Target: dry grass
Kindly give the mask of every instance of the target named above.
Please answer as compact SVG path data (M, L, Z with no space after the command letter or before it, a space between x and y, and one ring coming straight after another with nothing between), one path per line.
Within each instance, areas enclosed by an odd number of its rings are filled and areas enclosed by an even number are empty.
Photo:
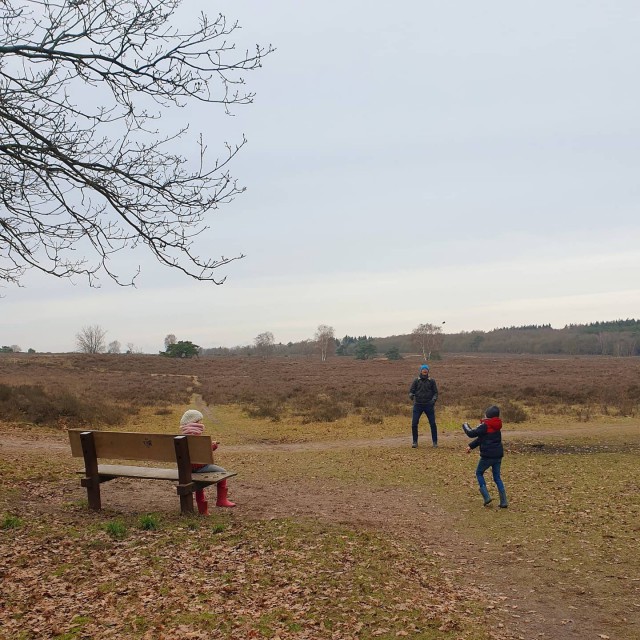
M510 636L493 633L483 606L485 596L476 588L462 587L440 568L438 557L424 554L412 539L399 540L383 532L372 532L335 524L287 518L252 521L228 512L208 519L179 517L170 513L154 514L155 530L143 529L140 517L106 510L98 514L87 512L84 501L63 501L76 465L68 459L60 460L52 471L50 461L28 449L8 465L0 494L0 511L11 525L0 530L0 540L6 552L0 560L3 638L19 640L95 638L209 638L212 634L227 639L271 638L311 640L397 638L406 633L421 640L485 640ZM31 497L26 503L21 500L24 492Z
M546 590L568 606L597 608L598 633L625 640L637 637L640 563L636 551L640 535L640 428L637 416L638 363L630 359L450 359L433 367L442 392L438 415L442 436L440 449L409 449L409 405L406 394L416 363L333 361L325 368L317 363L232 358L187 362L147 357L44 357L31 361L25 358L0 359L0 383L38 383L52 392L70 387L86 398L101 397L125 408L124 430L174 432L193 391L219 400L211 408L201 404L208 433L222 443L215 460L238 471L246 484L262 488L270 482L292 488L346 487L366 505L369 496L406 495L407 514L387 514L382 522L338 523L319 518L284 517L253 519L239 510L207 521L183 519L170 513L156 514L158 530L141 530L138 515L116 512L88 513L78 494L75 460L43 454L28 443L65 441L61 432L45 428L4 427L4 432L26 443L20 455L0 453L0 541L7 552L0 561L3 633L13 639L102 637L152 638L199 637L297 639L398 638L403 630L418 639L483 639L513 636L498 624L511 616L495 604L498 595L466 585L468 575L455 570L419 538L440 520L441 532L450 532L451 540L441 541L481 567L502 568L514 588ZM475 457L463 454L467 442L458 425L464 420L477 421L484 406L509 398L527 411L527 421L516 423L506 420L503 475L511 501L508 511L482 507L474 479ZM299 401L322 393L349 408L333 422L308 420L312 404ZM279 416L247 417L248 390L254 388L282 399ZM121 395L126 385L120 379L138 382L127 399ZM264 444L293 445L286 449L259 450ZM146 402L159 394L162 402Z

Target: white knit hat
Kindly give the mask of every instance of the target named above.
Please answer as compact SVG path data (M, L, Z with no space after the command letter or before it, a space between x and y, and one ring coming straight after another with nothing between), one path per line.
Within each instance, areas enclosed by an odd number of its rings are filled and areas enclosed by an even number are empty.
M203 414L197 410L191 409L186 411L183 415L180 420L180 425L182 426L191 423L195 423L201 421L203 418Z

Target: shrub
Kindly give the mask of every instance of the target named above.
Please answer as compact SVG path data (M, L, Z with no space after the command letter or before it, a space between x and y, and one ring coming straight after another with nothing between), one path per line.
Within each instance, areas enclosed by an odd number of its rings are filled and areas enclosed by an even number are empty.
M63 424L70 419L80 425L93 423L118 424L123 421L126 413L123 408L113 405L108 405L95 399L83 399L66 391L51 393L37 385L22 385L16 386L0 385L0 419L11 421L25 421L39 425Z
M4 530L9 529L14 529L19 528L22 524L21 519L16 516L9 514L4 516L0 525L0 528Z
M524 422L528 419L528 415L525 409L519 405L511 401L508 400L501 403L500 407L501 417L505 422L518 423Z
M139 528L143 530L155 530L159 529L159 522L157 517L149 514L140 517L138 524Z
M388 360L401 360L402 358L399 348L396 346L392 346L394 347L389 348L385 355L386 356Z
M378 413L374 411L366 410L362 416L363 423L368 424L383 424L384 420L383 416Z
M251 404L245 405L244 410L249 417L258 418L265 418L277 422L281 420L283 409L283 404L277 399L266 397L260 397L253 400Z
M478 397L470 400L465 404L464 413L468 421L477 424L487 408L495 403L500 409L500 417L506 423L520 423L528 420L528 413L522 406L510 400L500 400Z
M321 394L313 398L307 398L308 403L304 410L303 419L303 423L318 422L333 422L348 415L347 407L342 403L336 401L327 395Z
M115 520L110 522L105 525L105 530L111 538L118 540L122 540L127 534L127 529L125 524L119 520Z

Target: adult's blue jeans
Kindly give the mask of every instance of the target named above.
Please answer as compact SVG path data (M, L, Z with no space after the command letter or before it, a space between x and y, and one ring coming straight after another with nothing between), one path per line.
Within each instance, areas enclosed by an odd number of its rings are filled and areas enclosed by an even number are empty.
M486 487L486 482L484 476L485 471L490 468L491 468L494 481L498 489L501 494L505 492L505 488L500 474L502 458L487 458L481 457L476 470L476 476L481 490Z
M421 415L425 413L429 422L431 433L432 441L434 445L437 444L438 439L434 405L431 403L424 404L414 403L413 407L412 422L412 435L414 444L418 442L418 426Z

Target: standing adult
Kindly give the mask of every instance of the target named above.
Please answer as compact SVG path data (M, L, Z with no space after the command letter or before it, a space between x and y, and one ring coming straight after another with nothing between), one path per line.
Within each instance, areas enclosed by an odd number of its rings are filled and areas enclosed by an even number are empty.
M419 376L413 382L409 391L409 396L413 403L412 426L413 448L418 447L418 426L421 415L425 413L430 425L433 447L437 447L438 435L435 414L435 406L438 396L438 391L436 383L430 376L430 370L428 364L423 364L420 368Z

